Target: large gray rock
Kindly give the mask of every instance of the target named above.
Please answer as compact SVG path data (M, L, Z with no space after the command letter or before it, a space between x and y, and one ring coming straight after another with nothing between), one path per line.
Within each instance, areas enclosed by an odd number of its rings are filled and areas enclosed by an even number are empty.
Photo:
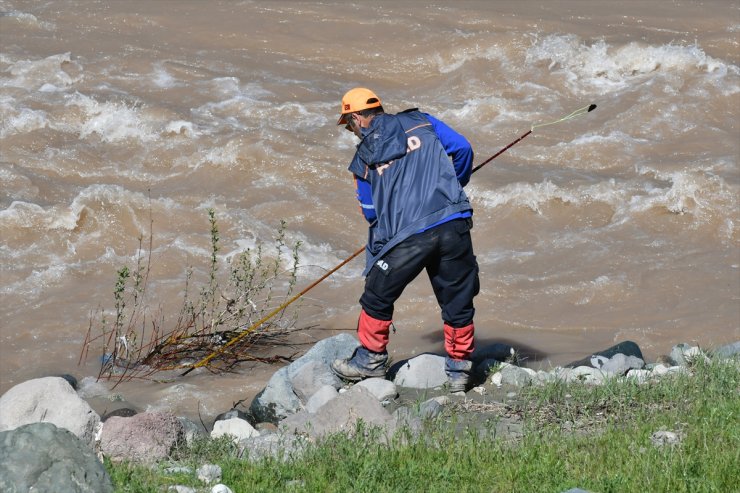
M342 387L342 381L332 371L329 365L322 360L318 359L313 361L310 361L297 369L290 379L290 383L294 392L301 402L305 405L311 397L324 385L328 385L338 389ZM290 369L288 373L290 376Z
M243 440L240 443L241 457L254 462L258 461L266 457L271 457L276 459L285 460L294 459L300 457L306 449L307 443L303 437L290 434L270 433Z
M350 357L359 344L356 338L345 333L335 336L322 340L315 345L303 356L289 365L278 370L270 379L266 387L253 399L249 410L255 422L269 422L277 424L281 420L288 416L297 412L301 409L301 402L294 392L291 380L304 365L317 360L328 366L334 359Z
M703 360L708 363L709 359L698 346L691 346L685 343L681 343L673 346L670 356L673 361L675 361L677 366L688 366L695 362Z
M340 433L352 434L361 420L367 427L378 427L384 429L390 436L395 432L396 424L395 420L376 398L366 389L360 386L353 386L350 390L333 399L323 406L314 414L303 411L289 416L280 423L280 429L286 433L305 434L312 438L319 438L329 434Z
M32 423L47 422L68 430L90 447L94 447L95 430L100 421L100 417L85 401L81 399L67 381L60 377L46 377L23 382L11 388L0 398L0 431L11 430L23 425Z
M177 445L181 444L185 438L185 431L181 422L171 412L144 412L131 417L112 417L104 423L100 443L101 452L114 461L153 462L167 457Z
M12 430L0 432L0 491L7 493L45 492L64 493L106 493L113 492L111 481L106 471L93 452L87 445L68 430L56 427L53 423L34 423L21 426Z
M624 376L629 370L634 369L638 370L644 368L645 364L642 359L634 356L627 356L621 353L619 353L614 355L606 361L603 364L600 368L606 375Z
M370 391L379 401L384 402L395 398L399 395L395 384L385 379L379 378L369 378L354 385L363 387Z
M320 408L331 400L335 398L339 395L337 389L330 385L325 385L318 390L318 391L314 393L305 405L305 409L310 413L315 413Z
M230 436L235 442L239 442L240 440L259 435L259 433L255 428L250 425L248 421L238 418L232 418L224 420L219 420L214 423L213 429L210 435L213 438L217 438L223 436Z
M626 356L632 356L644 360L642 353L638 345L631 341L623 341L605 350L593 353L593 354L583 359L564 365L569 368L574 368L582 366L589 366L593 368L600 368L604 363L615 355L620 353Z
M713 354L718 357L724 359L728 359L740 356L740 341L722 346L714 350Z
M430 354L422 354L400 364L395 371L393 382L396 386L408 388L425 389L439 387L447 383L448 380L445 371L445 358L441 356Z

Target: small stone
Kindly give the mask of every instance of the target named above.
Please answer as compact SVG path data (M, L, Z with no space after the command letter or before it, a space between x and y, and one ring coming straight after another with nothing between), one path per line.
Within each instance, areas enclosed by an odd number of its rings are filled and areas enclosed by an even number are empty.
M674 446L680 444L681 440L681 434L674 432L661 430L656 432L651 435L651 441L655 447L665 446Z
M491 380L492 384L498 387L501 387L503 378L502 373L498 372L493 375Z
M480 395L484 395L487 394L487 389L486 391L485 387L479 386L477 386L472 389L472 390Z
M419 414L422 419L429 419L434 418L440 415L442 411L443 407L441 404L434 399L430 399L421 404Z
M223 484L217 484L211 489L211 493L233 493L233 491L227 486Z
M198 491L193 488L187 486L181 485L173 485L175 486L170 486L167 491L169 492L182 493L198 493L196 492Z
M627 372L627 378L633 379L641 384L645 383L649 380L653 373L649 370L639 369L632 369Z
M267 422L262 422L255 425L255 429L261 433L259 434L268 433L275 433L278 431L278 427L275 424Z
M220 466L212 464L206 464L197 469L197 473L198 479L202 481L207 484L209 484L220 481L222 476L222 470Z

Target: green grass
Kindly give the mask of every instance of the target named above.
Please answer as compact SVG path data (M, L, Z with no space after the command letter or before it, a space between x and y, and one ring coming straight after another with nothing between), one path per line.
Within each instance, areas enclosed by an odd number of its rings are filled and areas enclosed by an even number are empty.
M206 441L177 454L177 463L194 469L207 462L219 464L223 470L223 482L236 493L285 491L326 492L368 491L375 492L561 492L576 486L594 492L737 492L740 466L740 372L735 362L713 362L694 366L691 375L675 375L655 383L641 385L625 381L612 381L601 387L556 383L521 390L517 404L509 405L508 412L522 417L525 435L519 440L505 440L475 431L455 433L454 415L430 424L420 440L398 439L390 445L383 444L374 433L357 433L354 438L341 435L328 438L293 461L264 460L255 464L237 458L237 449L226 440ZM118 492L160 492L175 484L189 485L210 492L193 474L165 475L162 464L155 468L105 462ZM666 429L682 434L680 445L656 447L651 441L652 433Z

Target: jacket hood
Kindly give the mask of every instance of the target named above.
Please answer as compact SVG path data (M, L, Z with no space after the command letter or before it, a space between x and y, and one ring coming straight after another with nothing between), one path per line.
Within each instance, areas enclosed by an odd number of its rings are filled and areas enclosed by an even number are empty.
M407 151L407 136L401 124L398 119L386 114L381 114L372 119L370 127L363 129L363 139L360 143L357 150L357 154L362 161L367 165L372 165L389 162L389 161L403 157Z

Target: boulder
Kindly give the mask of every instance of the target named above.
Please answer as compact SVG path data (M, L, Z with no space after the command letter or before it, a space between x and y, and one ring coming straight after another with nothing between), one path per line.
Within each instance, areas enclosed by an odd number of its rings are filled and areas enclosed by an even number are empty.
M709 362L708 358L698 346L690 346L684 343L673 346L670 356L677 366L687 366L697 361L704 360L702 361Z
M185 430L179 419L169 412L144 412L131 417L112 417L104 423L100 443L101 452L114 461L126 460L147 463L156 461L167 457L175 447L185 440Z
M714 350L713 354L718 357L722 359L729 359L740 356L740 341L722 346Z
M298 412L301 408L301 402L294 392L291 380L303 366L313 361L319 361L328 366L334 359L349 358L359 344L356 338L346 333L343 333L320 341L309 350L306 354L289 365L277 371L270 379L266 387L253 399L249 410L255 422L268 422L277 423L289 415Z
M399 395L395 384L385 379L379 378L370 378L357 383L356 386L360 386L365 388L368 390L381 402L393 399Z
M337 389L330 385L325 385L313 394L306 404L305 409L310 413L315 413L320 408L331 400L335 398L339 395Z
M493 383L498 386L503 385L510 385L520 387L532 384L534 381L538 381L538 377L537 372L531 369L520 367L506 363L502 363L494 375L495 379L492 379Z
M100 422L100 417L75 391L65 379L60 377L46 377L23 382L9 389L0 399L0 431L11 430L26 424L42 422L52 423L58 427L69 430L91 448L94 447L95 430Z
M621 353L617 353L603 363L604 364L600 367L601 371L608 375L624 376L630 369L642 369L646 365L642 359L634 356L627 356Z
M306 441L301 437L289 434L269 433L241 441L239 445L242 452L240 456L250 461L256 462L266 457L270 457L281 460L287 460L300 457L306 448Z
M113 493L113 487L106 470L86 443L64 428L60 428L48 422L23 425L12 430L0 432L0 491L7 493L25 493L30 491L64 493Z
M236 443L243 439L259 435L258 431L250 425L248 421L238 418L230 418L232 419L219 420L214 423L214 427L210 435L213 438L217 438L223 436L231 436Z
M305 404L319 389L325 385L331 386L335 389L342 388L342 381L332 371L329 364L319 359L308 362L297 369L290 379L290 383L294 392L301 402ZM292 372L288 371L289 376Z
M369 427L378 427L387 431L389 435L395 432L395 420L376 398L366 389L360 386L353 386L350 390L336 397L320 408L313 414L303 411L290 416L280 422L280 429L287 433L304 434L312 438L319 438L329 434L340 433L353 434L360 420Z
M644 358L638 345L631 341L623 341L605 350L594 353L592 355L580 360L564 365L569 368L575 368L581 366L589 366L593 368L600 368L607 361L615 355L620 353L626 356L633 356L644 361Z
M393 367L393 382L396 386L408 388L425 389L440 387L447 383L448 379L445 370L445 357L431 354L423 354L413 358L399 363Z

